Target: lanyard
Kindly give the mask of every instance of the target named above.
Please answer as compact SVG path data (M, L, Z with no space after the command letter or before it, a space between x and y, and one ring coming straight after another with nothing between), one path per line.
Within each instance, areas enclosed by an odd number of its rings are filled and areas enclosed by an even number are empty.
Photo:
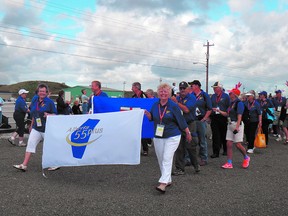
M199 100L201 95L201 91L196 97L196 100Z
M159 113L160 123L161 124L162 124L162 120L165 114L167 108L167 104L165 107L163 113L161 113L160 106L160 104L158 104Z
M248 100L248 110L250 110L253 106L255 102L255 99L251 105L250 104Z
M220 102L222 95L222 91L220 95L216 95L216 103L218 104Z
M38 107L42 105L44 101L40 101L42 102L37 102L36 105L36 111L39 111L41 109Z
M229 115L230 112L236 102L236 100L232 102L227 111L228 115Z
M267 101L266 100L262 101L261 99L261 107L262 107L267 104Z

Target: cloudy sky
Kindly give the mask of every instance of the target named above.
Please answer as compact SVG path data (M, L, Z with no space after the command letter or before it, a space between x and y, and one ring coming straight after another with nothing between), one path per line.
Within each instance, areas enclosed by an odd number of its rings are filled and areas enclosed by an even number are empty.
M288 66L288 0L282 0L176 0L88 0L82 1L60 0L1 0L0 9L0 84L11 84L22 81L35 80L42 80L63 82L70 86L81 85L88 86L92 80L98 80L102 82L103 86L123 90L130 90L132 82L137 81L142 83L143 90L150 88L155 90L160 81L170 83L199 79L204 90L206 89L206 67L207 41L210 45L209 50L209 93L213 92L210 86L215 82L220 80L226 89L231 89L238 82L242 82L241 91L247 91L251 89L273 92L277 89L285 90L286 96L288 91L285 82L288 78L287 70Z

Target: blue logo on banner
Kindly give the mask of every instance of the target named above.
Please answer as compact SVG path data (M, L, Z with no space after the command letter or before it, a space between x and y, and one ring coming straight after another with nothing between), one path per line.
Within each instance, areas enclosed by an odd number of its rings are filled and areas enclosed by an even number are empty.
M98 138L89 141L91 134L95 133L94 132L94 129L99 122L101 120L95 119L88 119L88 120L81 125L81 126L71 133L67 135L66 139L67 143L71 145L72 149L73 157L75 158L82 159L83 156L87 145L91 144L92 143L101 137L100 135ZM68 138L71 137L70 139Z

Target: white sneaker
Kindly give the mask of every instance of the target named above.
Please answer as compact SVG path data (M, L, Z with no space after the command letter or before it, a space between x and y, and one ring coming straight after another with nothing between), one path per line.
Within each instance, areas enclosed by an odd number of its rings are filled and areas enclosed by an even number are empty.
M282 141L282 137L279 135L277 139L275 140L279 142L280 141Z
M23 143L19 143L18 146L21 147L26 147L28 145L26 143L22 142Z
M9 137L11 138L8 138L9 143L13 144L11 145L16 145L15 142L15 138L13 137Z
M254 147L253 149L249 149L248 148L247 153L252 154L254 153Z
M24 172L27 170L27 166L26 166L22 164L18 165L13 165L13 167Z
M273 137L277 137L279 135L277 134L273 134Z

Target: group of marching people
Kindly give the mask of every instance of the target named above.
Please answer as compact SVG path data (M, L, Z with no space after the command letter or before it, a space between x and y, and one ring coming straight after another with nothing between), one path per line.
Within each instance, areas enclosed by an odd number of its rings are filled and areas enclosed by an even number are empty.
M254 154L254 141L258 129L262 128L266 137L266 144L268 144L268 134L270 126L273 124L273 132L278 134L282 127L285 134L285 143L287 143L288 136L287 132L288 120L288 105L280 90L277 90L274 98L268 99L266 91L259 92L258 99L256 93L252 90L242 95L240 89L241 83L238 83L235 88L228 90L226 94L223 86L220 82L216 82L212 87L214 92L211 97L201 89L201 84L198 79L188 83L184 81L179 83L179 93L175 96L171 96L172 88L167 84L160 84L157 90L159 101L155 103L151 110L145 112L148 118L154 122L155 130L154 145L161 173L159 184L156 189L162 193L165 193L167 187L171 185L172 181L171 175L181 175L185 174L185 156L187 152L191 162L194 168L196 173L200 172L200 166L208 165L207 126L209 121L212 132L212 140L213 154L209 157L218 159L221 149L223 149L223 155L227 156L227 162L221 166L224 170L233 168L232 157L232 147L234 143L243 156L242 168L249 168L250 160L249 154ZM173 172L172 171L174 152L175 154L175 168ZM243 145L244 137L246 137L247 150ZM197 146L199 150L200 161L198 162Z
M201 89L201 84L199 80L195 80L191 82L183 81L179 83L179 92L175 92L175 88L166 83L161 83L157 88L157 95L159 99L155 102L150 110L145 110L145 114L149 120L154 122L154 147L161 173L159 184L156 188L160 193L165 193L167 187L172 184L172 179L171 175L181 175L185 174L185 157L187 153L196 173L200 172L200 166L208 165L207 123L210 122L212 133L212 142L213 154L209 156L212 158L219 158L221 148L222 154L227 156L227 162L221 167L224 169L229 169L233 168L232 157L232 147L234 143L243 156L242 168L249 168L250 158L248 155L254 153L254 141L257 130L261 127L266 137L266 144L268 145L269 136L268 135L270 126L273 125L273 132L279 139L280 131L280 127L283 130L286 144L288 144L288 135L287 131L288 123L288 106L286 98L281 95L281 91L277 89L275 97L271 99L267 97L267 92L263 91L258 94L259 98L253 90L241 95L239 82L234 88L225 92L221 83L216 81L212 87L215 93L210 96L206 92ZM35 153L37 145L44 138L46 118L49 115L57 114L57 110L54 103L48 96L48 87L44 84L40 84L37 89L37 94L32 100L30 107L27 107L25 100L28 91L24 90L19 91L19 108L23 109L25 113L29 112L32 117L31 130L28 141L25 156L22 163L13 167L19 170L26 171L32 153ZM149 89L145 94L141 89L141 84L137 82L132 84L133 97L144 98L153 98L153 91ZM107 97L107 94L101 90L101 83L98 81L92 81L91 88L94 96L98 96ZM23 135L22 131L17 131L7 140L14 144L17 132L19 137L19 144L23 142ZM148 146L149 141L142 139L143 155L148 155ZM87 108L91 107L91 101L87 96L83 101L87 104ZM247 149L243 146L244 134L246 137ZM172 173L174 155L175 157L175 168ZM200 161L198 161L198 145L199 151ZM19 109L15 107L15 112Z

